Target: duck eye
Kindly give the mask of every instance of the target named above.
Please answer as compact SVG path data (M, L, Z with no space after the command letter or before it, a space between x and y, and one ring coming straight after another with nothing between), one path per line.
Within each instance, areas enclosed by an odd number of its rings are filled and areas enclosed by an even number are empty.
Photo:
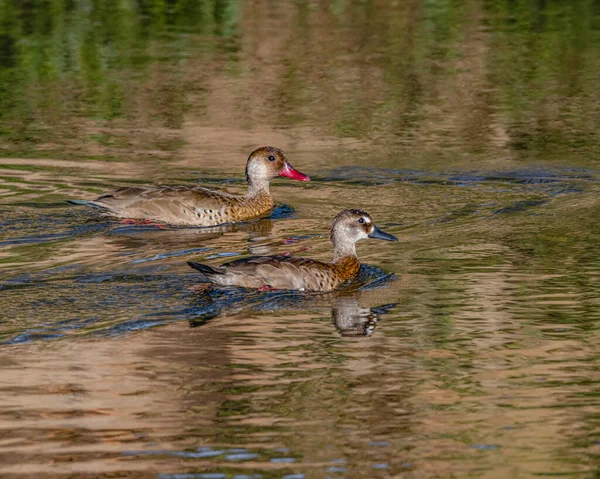
M365 222L364 218L360 217L358 221L359 221L359 223L363 224Z
M275 157L273 155L269 155L268 158L269 161L275 161Z

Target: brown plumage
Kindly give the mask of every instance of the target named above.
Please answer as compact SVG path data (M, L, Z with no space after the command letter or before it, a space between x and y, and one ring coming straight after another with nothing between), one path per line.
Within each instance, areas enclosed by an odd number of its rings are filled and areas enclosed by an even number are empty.
M197 186L157 186L121 188L90 201L84 200L70 200L69 203L97 208L105 215L114 217L156 221L182 226L211 226L227 223L245 221L267 215L273 208L274 202L269 189L271 179L277 176L283 176L302 181L309 181L309 177L291 167L282 151L273 147L261 147L250 154L246 167L246 177L249 186L246 195L233 195Z
M225 286L229 285L250 288L264 288L300 290L324 292L332 291L359 272L360 264L356 254L355 243L365 237L397 242L397 238L380 230L376 227L368 213L360 210L348 209L339 213L333 220L330 230L330 239L334 246L334 257L330 264L307 258L282 256L256 256L237 260L215 267L192 262L187 263L202 273L203 282Z

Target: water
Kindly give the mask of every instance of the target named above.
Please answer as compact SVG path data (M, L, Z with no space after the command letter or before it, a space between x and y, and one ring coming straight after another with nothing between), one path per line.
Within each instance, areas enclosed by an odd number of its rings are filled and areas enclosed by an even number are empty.
M551 476L597 477L600 436L599 368L600 266L599 8L597 2L457 1L272 2L91 0L84 2L5 2L0 8L0 469L1 477L154 477L163 479L516 477ZM278 178L271 189L279 206L268 219L202 230L123 225L67 204L66 199L88 198L117 186L152 183L196 184L243 192L243 167L249 151L266 143L282 148L294 166L312 177L308 184ZM359 277L341 290L327 295L223 289L200 293L188 259L215 264L243 255L293 253L329 261L328 224L345 207L365 208L382 228L399 237L399 243L364 241L357 246L363 264Z

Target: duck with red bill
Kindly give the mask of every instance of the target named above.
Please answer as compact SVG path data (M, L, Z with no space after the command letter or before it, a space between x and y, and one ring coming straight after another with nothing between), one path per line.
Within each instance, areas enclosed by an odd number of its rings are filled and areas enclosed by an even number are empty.
M246 177L248 184L248 189L245 195L234 195L198 186L166 186L126 187L104 194L93 200L69 200L73 204L93 207L105 216L157 223L163 223L178 226L213 226L226 223L236 223L266 216L271 212L274 206L274 200L269 190L271 179L281 176L300 181L310 181L309 177L293 168L286 159L286 155L279 149L267 146L259 148L251 153L246 164Z

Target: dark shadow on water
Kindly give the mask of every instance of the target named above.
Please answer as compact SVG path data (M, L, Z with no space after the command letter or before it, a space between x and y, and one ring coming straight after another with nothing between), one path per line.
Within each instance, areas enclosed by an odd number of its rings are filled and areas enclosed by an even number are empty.
M334 169L324 176L312 178L314 182L339 183L356 186L375 186L399 183L406 183L420 185L432 185L466 187L485 184L526 185L534 189L543 191L553 196L568 193L577 193L582 191L578 183L594 183L598 181L596 174L593 170L566 168L549 169L535 168L500 172L488 171L484 172L466 171L458 173L411 170L405 170L386 168L348 166Z
M105 221L92 220L75 226L65 218L50 214L42 214L38 216L32 215L25 217L16 217L0 219L0 230L6 237L0 241L0 247L5 246L9 246L46 243L105 231L110 225ZM32 231L39 233L37 234L26 234Z
M522 213L530 209L547 203L547 201L539 200L523 200L515 202L511 205L493 211L493 214L497 215L502 214Z

